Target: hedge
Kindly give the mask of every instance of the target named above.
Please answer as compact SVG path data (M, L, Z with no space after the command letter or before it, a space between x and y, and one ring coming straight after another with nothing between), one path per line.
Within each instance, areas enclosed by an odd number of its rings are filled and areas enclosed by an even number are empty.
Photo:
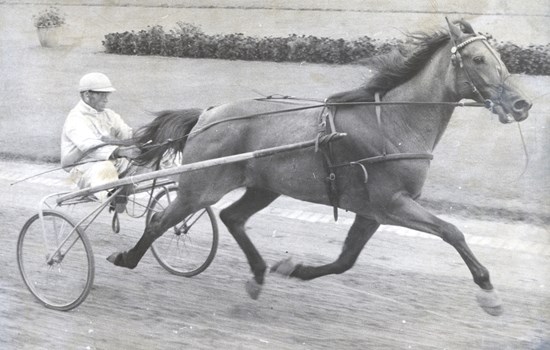
M364 61L371 57L387 53L403 42L396 40L381 41L366 36L350 41L321 37L292 34L286 37L265 37L261 38L246 36L242 33L207 35L198 26L178 21L176 29L166 31L160 25L149 27L145 30L106 34L103 43L107 53L130 55L157 55L175 57L200 58L286 62L303 62L338 64L346 64ZM499 42L490 36L488 37L492 45L499 53L511 73L520 73L532 75L550 75L550 44L522 47L510 42Z

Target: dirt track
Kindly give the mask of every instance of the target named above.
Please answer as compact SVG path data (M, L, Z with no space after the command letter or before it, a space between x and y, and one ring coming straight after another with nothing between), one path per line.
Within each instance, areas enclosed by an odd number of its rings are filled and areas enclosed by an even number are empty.
M337 349L545 349L550 347L549 303L550 249L547 232L539 227L516 223L490 222L452 217L448 219L463 229L479 259L490 269L494 283L501 293L506 311L501 317L488 316L476 305L474 294L477 289L463 263L453 249L440 241L408 230L383 227L371 241L352 270L344 274L306 282L284 279L270 274L259 300L249 300L243 284L250 277L248 265L233 239L222 228L218 253L211 267L199 276L189 279L168 275L148 253L138 268L132 271L113 267L105 259L111 252L133 246L142 231L142 221L124 219L122 234L110 233L109 216L104 213L89 234L96 258L96 279L91 294L80 307L70 312L58 312L47 309L35 301L22 282L16 267L15 248L18 231L43 195L67 188L59 180L64 174L30 182L27 187L7 185L16 178L45 169L39 166L3 163L4 170L0 174L3 203L0 216L4 224L0 244L0 264L3 268L0 320L0 344L7 349L49 349L60 348L83 349ZM269 264L291 255L296 260L316 264L332 261L339 253L351 216L343 212L339 224L323 222L330 217L330 209L283 198L257 216L248 224L251 237ZM225 203L236 195L231 193Z

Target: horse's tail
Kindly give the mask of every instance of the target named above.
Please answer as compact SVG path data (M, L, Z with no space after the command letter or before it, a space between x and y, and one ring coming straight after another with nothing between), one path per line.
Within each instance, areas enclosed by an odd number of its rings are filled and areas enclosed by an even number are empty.
M157 117L150 123L140 128L134 133L133 142L141 148L142 154L133 160L137 164L144 165L148 164L157 166L167 151L179 152L183 151L188 135L197 122L199 117L203 111L202 109L194 108L193 109L175 110L167 110L155 113Z

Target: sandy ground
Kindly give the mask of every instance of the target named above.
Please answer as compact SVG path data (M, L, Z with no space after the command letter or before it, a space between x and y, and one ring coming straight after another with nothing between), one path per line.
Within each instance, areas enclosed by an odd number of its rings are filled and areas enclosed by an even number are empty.
M249 299L243 285L250 275L244 256L226 230L222 226L218 252L211 266L203 273L190 279L170 275L160 267L149 252L134 271L114 267L104 259L112 252L128 248L138 240L143 226L142 221L123 217L121 234L110 232L110 216L103 212L88 233L94 250L96 271L93 290L81 306L69 313L46 309L31 296L20 278L15 259L15 249L18 232L25 220L33 214L39 199L48 193L68 189L64 175L51 174L41 179L35 179L24 186L8 184L24 175L52 168L48 166L1 162L3 169L15 169L0 171L0 187L3 200L0 215L4 223L0 243L0 264L2 271L0 302L0 346L4 349L152 349L336 349L548 349L550 345L549 323L550 243L547 229L525 223L471 219L454 216L442 216L463 229L474 252L491 272L493 282L500 291L506 312L500 317L488 316L476 305L474 294L477 290L465 265L451 247L437 239L405 229L382 227L369 243L353 269L342 275L326 277L306 283L270 275L258 301ZM269 264L290 256L296 261L315 265L330 262L338 255L352 216L342 212L338 223L331 222L331 209L282 198L250 220L247 226L252 239ZM236 198L239 192L229 194L215 208L216 212ZM83 206L70 215L76 219L92 208Z

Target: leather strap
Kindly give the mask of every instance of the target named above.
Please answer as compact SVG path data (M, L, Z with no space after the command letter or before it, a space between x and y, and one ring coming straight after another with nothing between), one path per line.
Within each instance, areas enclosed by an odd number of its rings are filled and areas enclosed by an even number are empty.
M375 104L375 109L377 120L378 126L383 137L382 154L385 155L387 154L386 147L386 136L385 129L382 123L381 114L381 107L380 103L381 101L379 91L374 94L376 105Z
M368 173L366 167L362 164L369 164L389 161L411 159L423 159L432 160L434 155L427 153L405 153L387 154L386 141L387 137L383 123L381 114L382 110L381 106L382 104L380 97L380 93L376 92L374 95L375 99L375 110L378 127L382 135L383 140L382 145L382 155L365 158L355 161L335 165L331 165L331 168L336 168L348 166L360 166L364 176L364 183L367 183L368 179Z
M336 132L334 120L334 114L326 107L322 109L319 119L319 130L316 143L316 151L320 150L323 155L325 168L328 174L326 179L327 185L327 191L330 203L333 207L333 214L336 222L338 219L338 215L339 197L336 180L335 168L332 161L333 157L333 150L331 142L321 142L319 141L328 135L332 135Z

